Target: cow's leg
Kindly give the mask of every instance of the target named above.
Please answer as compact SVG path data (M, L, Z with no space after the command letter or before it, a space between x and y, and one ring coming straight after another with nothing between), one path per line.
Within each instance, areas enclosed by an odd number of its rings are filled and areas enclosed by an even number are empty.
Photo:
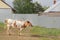
M19 32L19 36L23 34L20 32L24 29L22 28L18 29L21 30Z
M7 25L7 34L10 35L9 29L10 31L10 25Z

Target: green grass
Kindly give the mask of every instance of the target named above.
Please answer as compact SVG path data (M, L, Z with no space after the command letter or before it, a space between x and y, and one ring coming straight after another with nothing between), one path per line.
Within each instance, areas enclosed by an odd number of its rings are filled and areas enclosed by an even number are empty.
M1 33L4 29L5 27L5 24L1 22L0 23L0 31Z
M30 32L33 34L44 35L51 35L56 36L60 35L60 29L52 28L47 28L35 26L35 27L32 28Z

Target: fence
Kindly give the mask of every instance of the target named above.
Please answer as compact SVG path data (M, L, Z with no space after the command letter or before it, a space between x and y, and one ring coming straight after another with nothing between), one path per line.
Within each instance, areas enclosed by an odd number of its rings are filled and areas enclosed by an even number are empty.
M46 15L42 15L38 16L38 14L1 14L0 17L0 21L4 22L4 21L6 18L10 18L20 20L29 20L33 25L37 26L41 26L49 28L60 28L60 17L51 17Z

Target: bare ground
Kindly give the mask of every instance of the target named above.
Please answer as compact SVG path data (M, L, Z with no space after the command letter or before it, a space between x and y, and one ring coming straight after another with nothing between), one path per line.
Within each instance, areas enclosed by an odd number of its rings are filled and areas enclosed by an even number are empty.
M60 36L48 36L44 35L46 36L38 35L33 35L29 33L23 33L25 34L18 36L20 35L16 34L7 35L6 32L1 32L0 35L0 40L60 40Z
M39 34L34 35L28 32L26 32L19 36L19 34L17 34L14 30L11 35L7 35L6 33L6 29L5 31L0 32L0 40L60 40L60 36L54 36L42 35L37 35Z

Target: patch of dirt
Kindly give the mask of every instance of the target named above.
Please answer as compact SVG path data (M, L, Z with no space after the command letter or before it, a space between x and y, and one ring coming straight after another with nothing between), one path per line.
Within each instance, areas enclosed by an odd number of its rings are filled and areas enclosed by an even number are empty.
M25 35L20 35L20 36L16 34L7 35L6 33L0 33L0 40L39 40L39 38L37 37L32 37L29 35L27 35L23 34Z
M41 35L35 35L34 33L34 35L30 33L26 30L25 31L27 32L24 33L23 31L23 34L19 36L19 34L15 31L17 30L13 30L13 32L11 31L12 34L11 35L7 35L6 32L6 30L2 31L4 32L0 32L0 40L57 40L55 39L60 40L60 36L55 37L57 36L53 36Z
M23 34L19 36L20 35L16 34L7 35L6 32L1 32L0 35L0 40L56 40L54 39L60 40L60 37L59 39L60 35L59 37L57 37L45 36L36 35L32 35L29 33L23 33Z

